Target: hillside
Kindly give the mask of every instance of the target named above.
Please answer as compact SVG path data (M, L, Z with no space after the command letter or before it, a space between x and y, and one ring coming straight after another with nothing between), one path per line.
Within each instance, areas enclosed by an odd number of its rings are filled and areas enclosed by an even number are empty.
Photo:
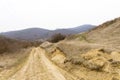
M41 42L34 42L24 41L16 40L4 37L5 36L0 36L0 54L6 52L14 52L21 49L26 48L33 46L36 46L41 44Z
M116 50L118 50L119 52L120 48L119 45L120 47L120 18L116 18L116 19L106 22L102 24L91 30L84 33L76 34L72 36L70 36L65 40L69 42L71 39L71 41L75 41L80 43L84 45L85 44L87 45L85 46L91 47L89 48L94 47L104 48L111 51Z
M93 39L93 42L106 42L104 43L108 42L111 43L109 42L113 43L114 40L116 43L116 44L120 44L118 42L120 39L120 18L115 18L117 19L112 20L102 24L103 25L100 25L94 29L90 31L87 33L86 32L86 37L87 39L92 41Z
M115 18L117 19L112 20L102 24L103 25L100 25L96 28L92 30L87 33L86 34L86 38L89 42L94 43L95 43L108 46L109 49L114 50L114 49L120 51L120 18Z
M77 27L73 28L63 29L50 30L39 28L31 28L17 31L13 31L2 33L0 34L10 38L14 39L23 40L32 40L47 39L51 37L51 36L57 33L60 33L66 35L70 34L74 34L86 31L91 29L96 26L88 25L84 25L82 26Z
M106 22L102 24L91 30L84 33L77 34L67 37L65 40L58 43L53 46L55 46L63 52L67 57L65 63L65 65L68 67L66 68L70 68L70 70L66 69L69 71L75 74L81 74L81 76L83 76L85 80L119 80L120 78L119 74L120 66L120 30L120 18L116 18L116 19ZM50 51L51 47L45 47L45 48L49 53Z

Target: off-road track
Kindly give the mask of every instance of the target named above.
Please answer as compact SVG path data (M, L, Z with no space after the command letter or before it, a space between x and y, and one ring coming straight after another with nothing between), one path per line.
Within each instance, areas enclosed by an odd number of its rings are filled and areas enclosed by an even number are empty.
M46 51L43 49L39 47L37 48L33 48L28 55L29 55L28 57L22 60L21 61L21 62L10 68L7 68L1 71L0 74L0 80L79 80L78 78L74 76L62 69L57 66L50 60L46 54Z

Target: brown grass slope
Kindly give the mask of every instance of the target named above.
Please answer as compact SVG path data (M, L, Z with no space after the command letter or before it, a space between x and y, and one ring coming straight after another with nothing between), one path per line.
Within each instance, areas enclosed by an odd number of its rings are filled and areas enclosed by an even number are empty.
M87 33L86 34L86 38L89 42L96 43L108 46L110 48L113 50L119 50L120 52L120 18L116 18L116 19L109 21L105 23L104 23L96 28L92 30Z
M81 78L80 80L119 80L120 78L120 60L120 54L119 52L115 52L109 53L106 52L102 49L90 49L83 51L82 50L82 49L84 50L87 44L86 43L84 48L81 49L81 43L73 41L74 42L69 41L67 42L63 41L63 42L56 44L55 43L53 44L47 42L41 45L49 54L49 56L52 62L53 62L58 66L66 71L71 74L77 76Z
M103 48L109 51L113 51L115 50L120 51L120 18L116 18L116 19L106 22L87 32L80 34L78 34L68 37L66 41L69 42L67 41L77 42L75 41L80 42L78 43L82 45L83 43L84 47L92 48L90 47L95 48L93 47ZM86 46L84 45L85 43L86 45Z
M115 18L117 19L112 20L102 24L103 25L100 25L96 28L86 33L86 38L92 42L102 43L101 42L107 43L108 42L114 44L120 44L120 18Z
M87 32L74 35L68 37L64 40L56 44L54 44L52 45L58 48L56 49L59 49L65 54L66 58L63 65L58 64L59 66L63 68L69 72L81 77L82 77L86 80L119 80L120 78L120 55L119 57L120 53L120 18L116 18L116 19L106 22L101 25L98 26L98 27L91 30ZM49 48L50 49L52 50L50 46L49 46L45 49L49 52L50 52Z

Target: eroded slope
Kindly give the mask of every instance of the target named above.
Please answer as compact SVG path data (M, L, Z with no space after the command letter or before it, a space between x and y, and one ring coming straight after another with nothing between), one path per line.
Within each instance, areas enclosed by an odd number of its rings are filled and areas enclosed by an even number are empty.
M20 61L22 62L16 65L9 68L1 70L0 75L0 80L77 80L81 79L77 77L72 75L61 68L60 68L57 66L50 60L49 59L46 55L46 53L44 49L38 48L33 48L29 54L28 57L26 57L24 61Z

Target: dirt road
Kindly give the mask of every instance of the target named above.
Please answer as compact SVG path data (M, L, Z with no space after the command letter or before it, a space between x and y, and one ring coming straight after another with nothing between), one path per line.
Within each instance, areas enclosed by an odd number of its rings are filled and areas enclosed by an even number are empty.
M0 72L0 80L79 80L78 78L68 73L64 70L55 65L46 55L46 53L44 49L38 48L33 48L31 52L29 54L28 58L27 58L24 60L22 61L21 59L21 63L18 64L9 69L5 69Z

